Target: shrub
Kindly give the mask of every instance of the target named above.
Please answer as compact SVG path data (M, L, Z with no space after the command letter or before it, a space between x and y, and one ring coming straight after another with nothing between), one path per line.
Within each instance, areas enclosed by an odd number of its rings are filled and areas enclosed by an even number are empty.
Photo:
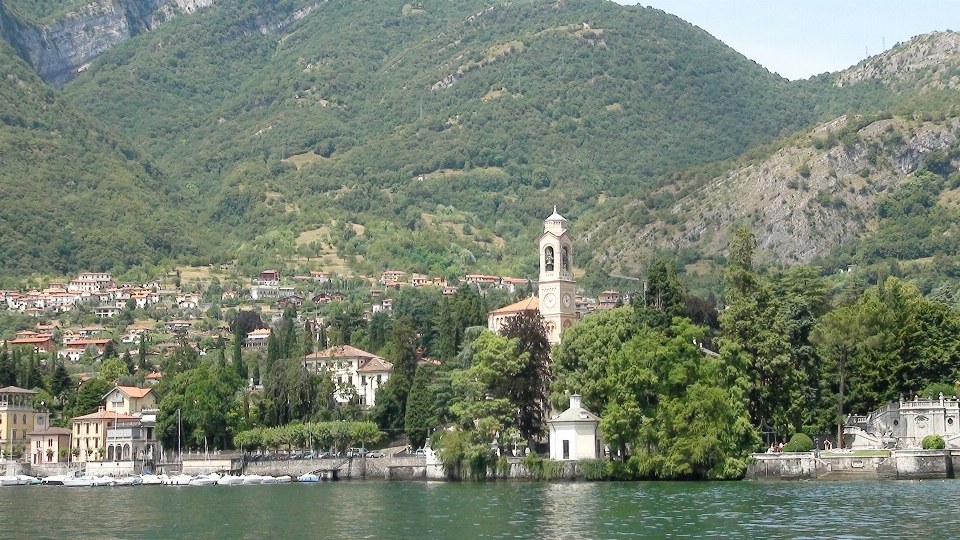
M540 481L557 479L562 477L565 466L564 462L556 461L539 457L536 453L532 453L524 459L524 463L530 474L531 479Z
M600 459L582 459L577 462L577 473L584 476L588 480L606 480L609 476L608 460L605 457Z
M784 446L783 451L786 452L808 452L812 450L814 446L812 439L807 435L803 433L796 433L791 438L789 442Z
M937 435L927 435L922 441L922 449L944 449L946 446L945 442L941 436Z

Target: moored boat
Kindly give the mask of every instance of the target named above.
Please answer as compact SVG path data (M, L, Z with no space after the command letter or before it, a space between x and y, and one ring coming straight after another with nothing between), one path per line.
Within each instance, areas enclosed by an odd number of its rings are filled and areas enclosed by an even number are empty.
M165 476L159 476L151 474L145 474L141 476L142 485L162 485L165 478Z
M246 475L242 476L243 480L242 485L253 485L262 483L264 477L259 475L251 474L253 475Z
M297 479L298 482L307 483L314 483L320 481L320 476L312 473L308 473L306 474L300 475Z
M69 487L92 487L94 481L93 477L83 476L85 477L69 477L64 479L62 485Z
M244 483L244 478L241 476L228 476L230 475L221 477L217 482L217 485L240 485Z
M194 486L199 486L216 485L220 479L220 475L214 473L209 474L203 474L196 477L190 480L189 485Z
M259 483L266 484L274 484L278 483L278 479L276 477L270 476L263 476L261 482Z
M46 477L41 480L41 484L46 485L56 485L60 486L64 485L64 480L69 477L63 475L55 475L53 476Z
M188 485L193 478L192 476L183 474L180 475L169 477L164 481L164 485L173 486L181 486Z
M113 477L107 476L101 476L93 478L92 486L97 487L112 487L117 485L117 479Z
M128 476L116 479L116 486L132 486L141 485L143 482L142 478L138 476Z

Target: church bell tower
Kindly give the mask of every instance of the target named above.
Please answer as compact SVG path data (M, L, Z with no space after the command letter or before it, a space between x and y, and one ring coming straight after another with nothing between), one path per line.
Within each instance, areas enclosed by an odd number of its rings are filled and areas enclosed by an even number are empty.
M539 289L539 309L545 325L548 340L551 345L559 343L561 332L574 324L578 317L575 304L576 287L573 275L573 258L572 239L567 228L567 220L558 214L554 206L554 213L544 221L544 231L539 240L540 260Z

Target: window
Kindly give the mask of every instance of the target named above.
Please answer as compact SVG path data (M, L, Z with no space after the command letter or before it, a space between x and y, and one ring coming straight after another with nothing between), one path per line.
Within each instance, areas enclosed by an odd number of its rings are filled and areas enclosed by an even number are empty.
M562 451L563 457L561 458L565 460L570 459L570 448L569 440L563 440L562 443Z
M13 420L13 425L16 425L17 423L17 415L15 414L12 416Z
M366 385L367 381L367 379L365 375L361 376L361 385L364 386Z
M39 425L44 425L44 423L45 421L43 416L38 416L36 420L36 424Z
M85 433L88 434L89 434L89 423L86 423L85 426Z
M377 375L377 378L376 378L378 386L380 383L381 385L382 377L381 375Z
M28 415L24 414L22 416L22 421L24 425L27 425L27 416Z

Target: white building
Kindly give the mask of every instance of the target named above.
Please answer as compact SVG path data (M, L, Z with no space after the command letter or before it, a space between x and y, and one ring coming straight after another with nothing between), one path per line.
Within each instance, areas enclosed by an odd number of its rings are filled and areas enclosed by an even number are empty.
M308 355L304 359L304 366L309 372L320 373L325 370L329 371L337 388L335 399L340 403L347 403L356 395L360 405L373 407L375 403L376 391L388 381L393 371L393 365L379 356L348 345L331 347L325 350Z
M547 421L549 428L550 458L554 460L568 460L595 459L603 457L603 443L599 428L600 418L582 407L582 396L573 394L570 398L570 408Z
M941 394L938 398L928 399L901 400L889 403L883 407L864 416L850 415L846 420L843 429L845 447L855 449L894 448L919 448L924 437L931 435L940 435L951 449L960 447L960 401L955 397L947 398Z

